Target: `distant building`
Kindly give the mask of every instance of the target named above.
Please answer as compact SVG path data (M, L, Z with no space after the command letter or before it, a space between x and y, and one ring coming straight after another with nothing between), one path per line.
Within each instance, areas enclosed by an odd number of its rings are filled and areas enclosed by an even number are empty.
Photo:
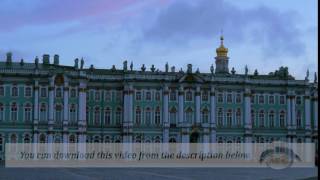
M54 55L54 64L50 64L50 55L44 55L41 63L37 57L34 63L20 62L12 62L12 54L8 52L6 61L0 62L0 158L4 159L4 142L35 142L39 143L82 142L200 142L208 143L223 142L271 142L277 140L281 140L293 142L318 142L318 87L317 80L309 82L308 72L305 80L296 80L288 73L288 69L283 67L273 73L266 75L259 75L257 71L249 75L247 67L244 74L239 74L233 69L229 72L229 64L228 49L223 46L223 40L221 36L221 46L216 50L215 67L210 68L211 73L201 73L192 69L192 64L188 65L187 70L176 72L174 67L170 67L166 63L164 71L159 71L153 65L149 71L143 64L140 71L133 70L133 65L128 66L126 60L122 69L96 69L92 66L87 69L83 67L85 61L76 59L74 67L59 65L59 55Z

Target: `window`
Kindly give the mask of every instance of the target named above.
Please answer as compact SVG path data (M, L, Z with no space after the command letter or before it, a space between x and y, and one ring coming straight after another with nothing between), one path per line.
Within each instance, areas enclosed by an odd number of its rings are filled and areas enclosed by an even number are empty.
M100 108L99 107L95 107L94 114L94 124L95 126L99 126L100 124Z
M284 105L285 103L285 96L283 95L282 94L279 98L279 104Z
M259 125L260 127L264 127L265 117L264 112L262 109L259 113Z
M69 111L70 120L71 124L76 124L77 120L76 119L76 108L75 104L71 104Z
M171 91L170 94L170 101L176 101L176 92L175 91Z
M255 102L255 95L252 95L251 98L251 104L254 104Z
M25 122L30 123L32 118L31 112L32 114L31 109L31 105L28 103L27 103L24 108L24 118Z
M47 97L47 89L43 87L40 89L40 96L43 97Z
M274 116L274 111L271 110L269 113L268 118L270 127L273 128L274 126L274 118L275 114Z
M218 103L223 103L223 93L218 93L218 98L217 99Z
M90 107L86 106L86 121L89 122L90 120L90 115L89 108Z
M25 90L25 97L31 97L31 87L26 87Z
M253 110L251 110L251 123L254 128L255 124L255 119L256 115L255 117L255 111Z
M223 110L224 109L220 108L218 110L217 116L218 116L217 120L218 118L218 126L222 126L223 124Z
M186 117L185 121L189 123L192 123L193 121L193 112L191 108L188 108L185 113L186 114L185 117Z
M170 121L170 125L176 125L177 121L176 123L177 117L177 112L175 108L172 108L170 111L170 116L169 114Z
M112 97L111 96L111 91L105 91L105 101L107 102L111 102Z
M146 108L145 115L145 123L148 127L151 123L151 110L148 106L148 108Z
M155 123L158 127L159 126L161 122L160 121L160 107L157 107L155 111Z
M297 126L298 128L302 128L302 119L301 114L302 116L301 110L297 110L296 115Z
M146 101L150 101L151 99L151 93L152 92L148 91L146 93L146 99L145 97Z
M4 151L4 147L3 149L4 145L4 141L1 134L0 135L0 152L3 152Z
M301 96L297 96L296 99L296 103L297 105L301 105L302 103Z
M274 96L272 95L270 95L269 98L269 102L267 103L271 104L274 104L275 102Z
M110 125L111 123L111 110L108 106L105 110L104 115L104 125Z
M119 102L117 103L122 102L122 91L116 91L116 102Z
M11 108L11 121L16 122L18 119L18 112L17 105L14 101L14 103L12 103Z
M41 122L46 122L47 120L47 115L46 104L42 103L41 102L40 111L40 122L43 121Z
M285 117L286 119L285 113L286 112L282 111L281 110L279 118L280 122L280 127L283 128L285 127Z
M96 90L95 93L95 101L100 101L101 97L101 94L99 90Z
M202 118L201 116L202 122L203 123L209 123L209 112L207 108L206 108L202 110L201 114Z
M30 138L29 134L26 134L24 137L24 138L23 142L26 143L30 143Z
M142 92L138 91L136 93L136 101L141 101L141 93Z
M120 125L122 121L122 110L119 106L116 110L116 116L115 121L116 119L116 125Z
M227 122L226 122L228 127L231 127L232 125L232 111L230 108L227 112L226 117Z
M136 125L140 125L141 123L141 110L139 106L136 108L136 114L135 112L136 115L136 119L135 117L136 121Z
M4 86L1 85L0 88L0 96L4 96Z
M3 121L4 121L4 106L1 102L0 104L0 122Z
M76 139L74 135L70 135L69 138L69 143L75 143L76 141Z
M56 88L56 96L57 98L61 98L62 96L62 92L61 88Z
M13 88L12 86L11 93L12 98L13 97L17 97L18 95L18 89L15 85Z
M186 94L186 101L192 101L192 92L191 91L187 91Z
M75 98L76 96L76 89L72 88L70 94L71 98Z
M260 104L264 104L264 95L259 95L259 101L258 99L259 103Z
M155 99L156 101L160 101L161 97L160 96L160 92L158 90L155 94Z
M202 101L208 101L208 91L203 91L202 94Z
M10 138L10 143L17 143L17 136L14 134L12 134Z
M239 107L236 112L236 122L238 127L242 126L241 125L241 110Z
M238 93L236 95L236 103L241 103L241 102L242 98L241 100L241 95L242 94Z
M227 103L232 103L232 93L228 93L227 96Z
M62 110L62 105L58 104L55 106L55 113L56 111L55 116L55 120L57 124L60 124L62 122L62 118L63 114L62 112L63 108Z

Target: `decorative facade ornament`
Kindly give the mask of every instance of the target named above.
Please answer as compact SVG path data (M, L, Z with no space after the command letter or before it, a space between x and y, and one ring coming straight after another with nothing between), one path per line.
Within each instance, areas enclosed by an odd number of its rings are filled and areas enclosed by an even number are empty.
M188 64L187 67L187 73L192 73L192 64Z
M254 74L256 76L260 75L258 74L258 70L256 69L255 69Z
M307 70L306 74L305 81L309 81L309 70Z
M116 71L116 69L115 65L112 65L112 69L110 70L115 71Z
M210 68L211 74L214 74L214 67L212 63Z
M317 73L315 71L314 76L314 83L317 83Z
M232 74L234 75L236 72L234 68L234 66L231 71Z
M246 64L245 69L245 75L248 75L248 66Z
M24 65L24 61L25 60L21 59L20 64L22 67Z

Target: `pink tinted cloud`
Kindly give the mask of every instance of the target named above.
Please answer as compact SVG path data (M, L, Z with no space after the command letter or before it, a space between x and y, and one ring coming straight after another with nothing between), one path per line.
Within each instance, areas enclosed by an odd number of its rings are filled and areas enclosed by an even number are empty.
M4 31L13 30L24 26L33 25L37 25L48 24L52 23L74 21L81 20L95 16L98 16L104 14L108 14L115 13L140 3L149 1L145 0L75 0L47 0L45 1L38 1L32 3L36 3L32 9L18 8L20 4L16 3L10 4L16 6L16 8L8 7L1 7L3 8L13 8L9 11L2 11L0 7L0 22L2 22L0 29L0 31ZM148 0L156 3L152 5L160 4L159 5L166 4L169 0Z

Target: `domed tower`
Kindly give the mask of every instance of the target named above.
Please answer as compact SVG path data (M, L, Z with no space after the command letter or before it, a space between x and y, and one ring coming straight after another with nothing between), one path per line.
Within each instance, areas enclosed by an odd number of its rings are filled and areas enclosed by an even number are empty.
M217 56L215 57L216 61L215 60L216 66L215 74L216 73L228 74L229 72L228 65L229 57L227 56L228 50L228 48L225 48L223 44L223 40L224 40L223 36L220 37L221 42L220 47L216 49Z

